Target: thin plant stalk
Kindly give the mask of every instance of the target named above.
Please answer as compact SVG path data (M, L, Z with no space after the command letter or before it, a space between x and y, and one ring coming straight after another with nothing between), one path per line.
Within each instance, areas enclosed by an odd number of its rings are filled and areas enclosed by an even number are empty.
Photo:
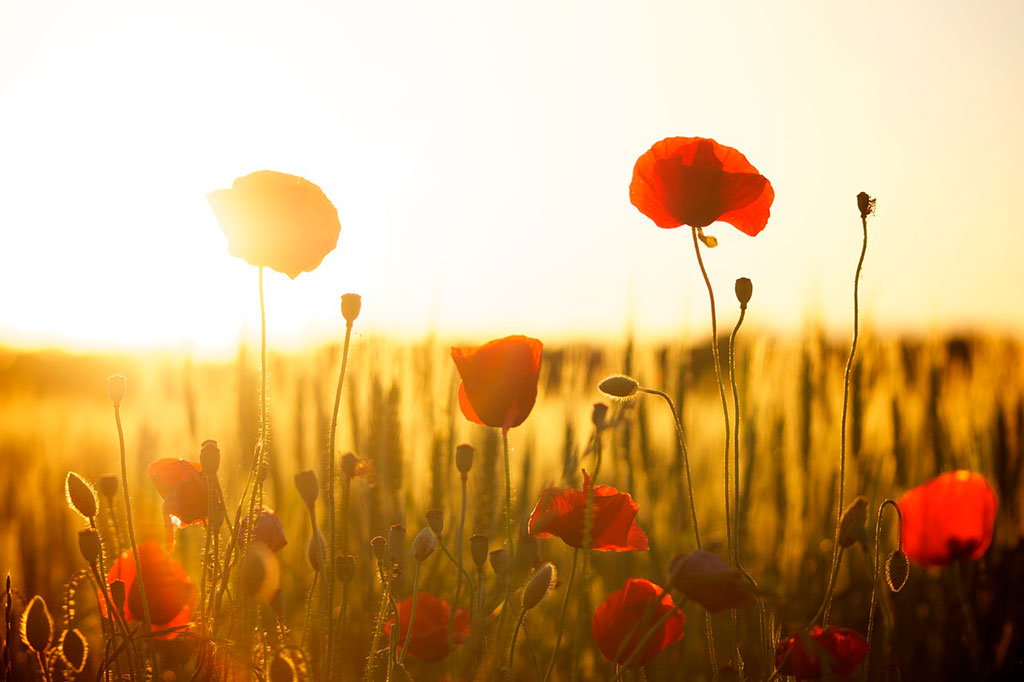
M868 211L862 214L862 248L855 273L853 298L854 302L853 337L844 375L844 386L841 419L840 462L839 485L835 532L833 546L832 566L823 606L823 624L827 623L834 591L835 580L841 559L839 539L841 519L844 508L847 428L847 419L852 369L859 336L859 283L868 243L867 222Z
M373 674L376 666L376 661L377 647L382 634L389 603L390 594L385 570L382 562L378 562L378 570L382 586L382 594L372 638L370 651L364 676L364 682L371 682L374 678Z
M505 520L507 536L510 572L510 579L508 583L507 594L507 601L506 606L510 605L511 585L511 571L515 565L514 542L514 536L512 520L512 501L509 444L508 443L507 429L502 429L502 434L503 452L505 472Z
M402 665L412 637L413 629L417 610L418 594L419 570L421 561L417 560L414 564L412 595L412 603L408 628L406 637L401 652L398 657L397 661L398 665Z
M869 649L869 654L864 666L864 681L869 678L871 644L875 618L876 602L876 592L879 579L879 562L881 554L880 548L881 538L881 525L886 506L890 504L896 512L898 517L902 521L902 514L897 503L891 499L886 499L881 503L876 517L872 582L872 590L870 599L869 616L866 634L866 639ZM897 545L897 551L902 551L902 534L900 533Z
M602 429L595 424L593 439L593 445L595 457L595 464L590 486L588 490L585 508L583 541L584 555L583 578L584 584L588 584L587 576L590 564L590 550L592 543L595 489L602 462L602 444L601 439ZM574 630L572 645L572 654L573 666L571 678L575 679L577 672L577 665L579 657L578 651L580 640L578 626ZM578 591L578 613L582 614L584 609L584 590Z
M561 609L555 645L549 664L542 682L547 682L550 678L556 663L561 644L563 631L569 600L574 582L580 549L574 549L571 569L569 578Z
M967 598L962 573L962 561L958 560L953 562L952 573L958 600L961 608L967 632L968 646L975 679L979 682L984 679L980 659L978 638L973 611Z
M510 672L513 668L514 660L514 655L517 639L525 618L526 612L525 608L521 607L514 629L511 641L508 664Z
M464 472L461 476L461 490L462 488L460 519L456 533L456 548L455 553L457 570L457 581L453 605L450 610L448 626L448 634L449 650L451 654L451 680L457 680L457 663L455 653L455 617L461 595L464 569L462 564L463 550L463 538L467 509L468 477Z

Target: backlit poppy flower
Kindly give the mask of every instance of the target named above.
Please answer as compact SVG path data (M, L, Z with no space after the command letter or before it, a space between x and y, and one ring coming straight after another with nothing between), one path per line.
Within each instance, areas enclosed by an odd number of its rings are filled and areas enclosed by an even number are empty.
M450 612L450 604L428 593L419 590L412 636L409 642L408 655L419 660L436 661L442 659L449 654L448 632L448 623ZM407 637L413 602L411 596L398 603L399 623L399 631L397 639L400 651ZM455 641L456 645L468 640L470 636L470 624L468 612L463 609L457 609L455 617ZM394 627L394 618L388 621L388 628Z
M713 613L729 608L736 608L752 601L754 597L754 592L746 577L738 568L727 565L719 555L705 550L695 550L687 554L675 557L670 564L671 585L682 591L685 595L703 605L708 611Z
M287 545L283 523L280 518L273 509L263 506L257 518L255 526L252 531L252 536L254 541L260 542L273 552L277 552ZM249 524L249 517L247 513L238 525L237 530L237 541L240 546L245 547Z
M670 137L657 142L636 161L630 188L630 202L663 229L687 225L701 229L717 221L729 223L750 236L756 236L766 225L774 195L771 183L737 150L720 144L709 138Z
M179 562L169 557L156 541L147 541L137 545L152 625L154 631L188 624L197 600L196 589ZM127 549L114 562L107 575L107 585L117 580L123 581L127 590L127 597L123 614L128 621L143 622L143 609L141 596L136 577L136 568L132 551ZM176 632L160 636L165 639L175 637L181 633ZM100 599L101 608L106 616L105 600Z
M639 507L630 494L621 492L609 485L598 485L594 489L591 549L602 551L643 551L649 549L648 538L635 520ZM584 469L584 486L582 491L569 488L550 488L543 490L529 520L528 530L530 534L538 538L560 537L569 546L582 548L584 540L585 512L588 494L592 484L590 477Z
M327 254L335 248L340 231L340 224L336 208L317 185L301 177L264 169L236 179L230 189L214 190L207 198L229 243L229 253L256 266L267 266L292 278L316 268Z
M458 396L460 408L466 418L478 424L507 430L521 424L528 416L535 404L543 344L539 340L524 336L508 336L477 347L452 347L451 354L461 377Z
M926 566L941 566L959 559L978 559L985 553L991 542L997 506L996 495L984 477L979 474L963 470L946 473L905 493L898 503L902 518L901 525L902 549L911 560Z
M824 675L820 656L825 655L826 666L832 673L831 677L842 679L852 675L868 655L869 647L866 639L854 630L833 626L824 627L813 626L805 639L800 633L794 632L780 641L776 649L775 660L776 667L782 674L795 676L796 681L818 679Z
M153 462L147 468L150 477L160 494L164 498L163 511L165 516L175 528L183 528L190 525L206 521L208 513L208 488L199 463L176 458L164 458Z
M622 589L612 593L595 611L592 621L592 636L603 656L610 661L621 665L640 666L646 665L663 650L683 637L685 617L681 611L676 611L657 629L640 652L634 658L633 653L646 635L665 615L674 610L675 606L672 597L658 586L644 579L630 577Z

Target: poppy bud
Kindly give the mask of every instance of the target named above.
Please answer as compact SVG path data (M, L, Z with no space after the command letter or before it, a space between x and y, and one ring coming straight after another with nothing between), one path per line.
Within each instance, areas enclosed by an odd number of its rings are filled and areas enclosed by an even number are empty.
M522 606L524 610L529 610L537 606L551 588L555 582L555 575L553 563L545 563L541 568L536 571L527 584L524 590L522 600Z
M387 555L387 540L385 540L383 536L377 536L372 540L370 542L370 546L374 551L374 555L378 561L383 561L385 556Z
M874 213L876 202L875 198L871 197L865 192L861 191L857 196L857 202L860 213L862 219L865 219Z
M752 283L750 279L745 277L741 277L736 280L735 285L735 290L736 296L740 304L741 310L745 310L752 296Z
M295 475L294 480L300 496L308 507L312 508L318 497L319 492L317 479L315 473L311 470L305 470Z
M475 451L473 446L469 444L461 444L457 446L455 456L456 468L464 477L468 474L472 467L473 460Z
M857 496L850 505L846 508L841 516L839 534L839 543L841 547L847 548L858 542L865 546L867 540L865 527L868 511L868 500L863 496Z
M94 489L75 472L69 472L66 478L65 487L66 499L70 507L85 519L93 519L97 513L97 504Z
M897 593L904 587L909 577L910 565L907 557L902 551L898 550L889 555L886 561L885 568L886 581L891 591Z
M70 669L76 673L81 673L85 666L88 654L88 643L84 636L77 628L70 630L64 630L61 635L58 647L61 661L67 665Z
M351 325L359 315L361 311L361 295L353 293L348 293L341 296L341 308L342 314L347 323Z
M123 614L126 596L126 586L124 581L118 579L112 582L109 587L111 599L116 609Z
M83 557L91 566L96 564L101 554L102 550L101 544L98 532L94 529L90 528L79 532L78 538L80 551Z
M510 565L510 561L508 551L504 547L490 552L489 558L491 566L496 575L501 575L509 569Z
M599 431L603 430L605 427L608 410L609 409L607 404L602 402L595 402L592 407L591 420L595 428Z
M639 383L630 377L622 375L616 375L605 379L599 385L599 389L604 393L612 397L625 399L634 396L639 388Z
M469 540L472 558L478 570L483 570L488 558L488 547L489 541L487 536L479 534L474 534Z
M326 544L323 536L319 529L314 529L307 546L307 557L311 566L315 572L319 572L322 567L323 559L326 553Z
M712 235L707 235L704 233L702 228L698 228L697 235L701 242L708 248L715 248L718 246L718 242L717 238Z
M24 643L38 655L43 653L48 646L53 633L53 622L44 599L37 594L31 600L23 613L21 623L21 636Z
M116 495L119 489L119 477L114 474L106 474L99 477L96 487L99 492L111 502Z
M216 440L205 440L201 445L200 460L202 471L206 474L208 478L212 478L216 476L219 469L220 461L220 451Z
M119 374L108 376L108 389L110 397L115 406L119 406L125 395L126 391L126 377Z
M335 558L335 570L339 580L343 583L349 583L354 577L356 570L356 561L354 555L342 555Z
M390 526L387 544L388 552L393 562L398 563L401 553L403 550L406 533L406 529L401 524L394 524Z
M433 530L430 528L423 528L415 537L412 544L412 549L414 557L418 562L422 562L431 556L435 550L437 545L437 540Z
M359 463L359 459L353 452L346 452L341 458L341 472L344 477L350 479L355 476Z
M293 663L279 651L272 661L270 665L268 678L270 682L293 682L296 678L296 673Z
M426 514L426 519L431 530L439 537L443 531L444 513L441 509L431 509Z

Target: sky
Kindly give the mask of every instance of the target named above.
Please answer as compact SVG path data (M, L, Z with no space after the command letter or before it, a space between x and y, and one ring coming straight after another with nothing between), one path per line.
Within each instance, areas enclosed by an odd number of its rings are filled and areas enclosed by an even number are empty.
M810 319L842 333L851 325L852 280L862 236L855 197L862 190L877 197L861 291L864 320L881 331L921 333L966 329L1018 334L1024 330L1019 278L1024 243L1018 206L1024 182L1024 4L1016 2L843 3L681 2L270 2L86 3L0 0L0 343L85 348L168 347L225 348L253 335L259 320L256 269L233 256L204 196L250 171L269 169L301 175L320 185L338 209L342 228L338 246L312 274L266 276L268 334L278 344L297 344L340 334L339 294L352 291L364 296L360 331L404 336L434 335L467 343L518 332L548 340L674 338L708 333L708 305L687 229L660 230L629 203L628 186L636 158L664 136L704 136L738 149L773 183L776 196L767 228L753 239L722 223L708 228L721 245L705 255L725 322L735 319L733 280L744 275L755 282L746 324L766 331L800 331Z

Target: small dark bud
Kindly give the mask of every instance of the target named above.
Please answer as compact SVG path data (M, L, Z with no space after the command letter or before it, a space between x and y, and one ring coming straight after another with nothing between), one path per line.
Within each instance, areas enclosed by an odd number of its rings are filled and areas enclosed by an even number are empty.
M92 565L96 565L102 552L102 549L99 535L97 531L93 529L87 529L79 532L79 546L81 554L88 564Z
M93 519L97 513L97 503L94 491L90 485L76 473L70 472L66 476L65 489L67 502L72 509L86 519Z
M839 543L842 548L848 548L858 542L867 547L866 525L868 513L868 500L863 496L857 496L845 510L841 516L839 534Z
M350 479L354 477L358 468L359 463L359 459L353 452L347 452L341 456L341 472L344 477Z
M359 315L361 311L361 296L354 293L348 293L341 296L341 310L344 318L349 325L353 324L356 319Z
M591 420L595 428L599 431L603 430L605 427L609 407L606 403L600 402L595 402L592 407Z
M483 570L488 558L489 541L487 536L479 534L474 534L469 540L472 558L478 570Z
M201 444L200 461L203 473L210 479L215 478L219 470L221 454L216 440L206 440Z
M473 446L469 444L461 444L456 447L455 460L457 470L464 476L468 474L472 467L475 450Z
M437 545L437 537L431 528L423 528L415 537L412 543L412 549L413 555L417 562L423 562L433 554Z
M507 549L501 548L490 552L489 558L492 568L497 575L502 575L510 568L510 561Z
M116 609L123 614L126 596L126 584L121 580L115 580L109 585L111 599Z
M114 474L106 474L99 477L97 481L97 490L111 502L116 495L119 489L119 477Z
M875 213L876 199L870 196L865 192L860 192L857 196L857 202L862 220Z
M305 470L295 475L294 480L300 496L308 507L312 508L318 497L319 491L317 479L315 473L311 470Z
M370 542L374 555L378 561L383 561L386 557L388 542L383 536L375 536Z
M630 377L621 375L608 377L599 384L599 389L604 393L612 397L626 399L635 395L639 387L639 383Z
M752 296L752 283L750 279L745 277L741 277L735 281L735 290L736 296L740 304L741 309L745 309Z
M910 567L907 557L902 551L898 550L889 555L885 564L885 571L886 581L891 591L897 593L903 589L909 577Z
M126 390L126 377L120 374L116 374L108 377L108 389L110 397L115 406L119 406L125 396Z
M335 567L337 578L343 583L349 583L354 578L356 570L356 561L354 555L343 555L336 557Z
M31 599L22 616L21 627L21 634L23 642L34 652L39 656L47 649L53 634L53 621L44 599L37 594Z
M431 509L426 514L426 519L430 528L436 535L440 536L443 532L444 518L444 512L440 509Z

